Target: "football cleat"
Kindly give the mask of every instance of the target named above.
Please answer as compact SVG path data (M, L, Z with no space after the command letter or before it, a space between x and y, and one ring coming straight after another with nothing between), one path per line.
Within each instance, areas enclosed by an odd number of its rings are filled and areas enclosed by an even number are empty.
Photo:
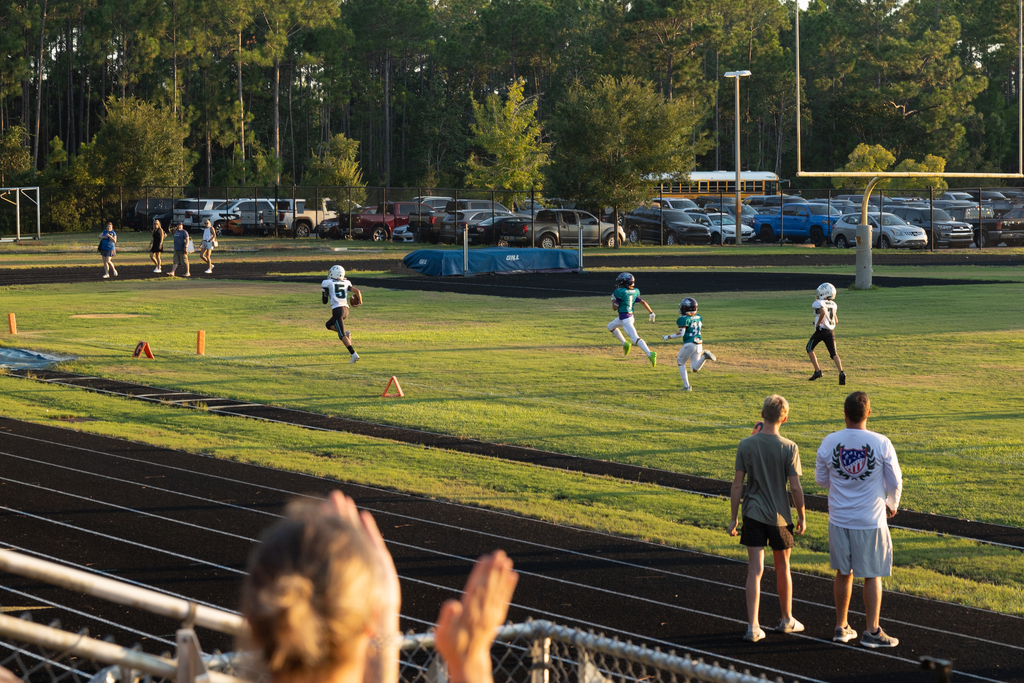
M621 287L630 287L634 286L635 282L635 278L629 272L624 272L620 273L616 279L616 284Z
M627 341L623 343L624 356L628 356L630 352L632 347L631 343Z
M344 279L345 275L345 270L342 266L338 265L333 265L329 270L328 275L329 279L339 281Z
M830 283L826 282L818 286L816 291L818 300L833 300L836 295L836 288Z
M652 365L652 367L656 367L657 357L657 353L652 351L649 357L649 359Z
M681 314L685 315L689 313L695 313L698 308L698 303L693 297L687 297L682 300L679 306L679 310Z
M839 374L839 385L845 385L846 383L846 377L847 379L846 373L841 371Z
M822 372L820 370L816 370L809 379L809 381L814 381L819 378L823 376Z
M690 392L692 391L692 387L689 385L685 385L682 387L682 391Z
M350 363L355 363L359 360L359 356L358 353L352 353L351 356Z
M717 361L717 357L710 351L709 350L705 350L704 352L703 350L703 355L707 360L716 361Z

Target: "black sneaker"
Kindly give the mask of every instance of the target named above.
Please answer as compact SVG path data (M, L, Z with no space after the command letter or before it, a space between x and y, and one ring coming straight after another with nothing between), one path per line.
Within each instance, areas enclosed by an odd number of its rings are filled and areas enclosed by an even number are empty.
M839 374L839 385L845 385L846 383L846 373L841 371Z
M817 379L822 377L823 373L819 370L820 371L815 371L809 379L809 381L814 381Z
M898 646L899 640L886 634L880 627L878 632L873 634L868 631L864 631L860 642L861 646L872 649L881 648L890 648Z

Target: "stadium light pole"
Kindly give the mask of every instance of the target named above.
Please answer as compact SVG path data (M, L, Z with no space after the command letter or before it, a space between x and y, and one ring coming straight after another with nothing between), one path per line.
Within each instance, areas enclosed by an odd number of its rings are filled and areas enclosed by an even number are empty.
M741 204L741 166L740 143L740 78L753 75L748 70L725 72L724 77L735 79L735 167L736 171L735 190L735 230L734 245L738 247L742 241L741 217L742 213Z

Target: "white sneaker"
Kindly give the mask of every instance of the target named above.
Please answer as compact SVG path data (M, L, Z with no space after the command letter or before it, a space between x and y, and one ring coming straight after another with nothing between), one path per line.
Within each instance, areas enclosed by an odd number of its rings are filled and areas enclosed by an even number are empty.
M106 273L101 277L104 279L108 279L110 277L108 273Z
M688 385L685 385L682 389L682 391L684 391L688 392L692 391L692 386Z
M352 363L356 363L359 359L359 357L358 353L352 353L351 355L350 364Z
M705 359L713 361L717 361L717 357L710 351L706 350L702 352Z
M207 274L212 274L212 269L207 269L209 270L203 271Z
M116 278L118 276L118 272L115 270L114 269L113 274Z
M160 268L156 268L152 271L155 273L162 273L162 269Z

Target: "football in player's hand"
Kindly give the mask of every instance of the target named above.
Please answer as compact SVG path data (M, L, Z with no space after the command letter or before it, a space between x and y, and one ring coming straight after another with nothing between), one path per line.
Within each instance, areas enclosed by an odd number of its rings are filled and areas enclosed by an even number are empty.
M757 434L761 432L763 428L763 422L759 421L757 422L756 422L752 431L752 435Z

